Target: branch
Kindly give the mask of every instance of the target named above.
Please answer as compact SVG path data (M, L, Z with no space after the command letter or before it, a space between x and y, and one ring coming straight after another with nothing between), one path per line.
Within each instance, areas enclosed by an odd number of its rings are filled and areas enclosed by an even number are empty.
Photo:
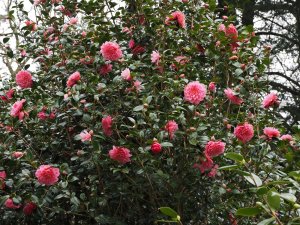
M284 91L291 93L291 94L296 96L300 96L300 91L298 91L294 89L291 88L279 83L272 81L269 82L269 83L272 87L282 89Z
M286 3L277 3L275 4L269 1L262 1L264 2L263 4L259 4L255 5L255 10L261 11L261 12L278 11L290 11L290 12L294 10L294 6Z
M254 34L259 35L268 35L277 36L285 39L290 41L291 42L295 44L298 44L298 41L295 39L289 38L291 37L286 36L283 34L273 32L269 31L270 32L258 32Z
M270 71L272 72L266 72L266 74L271 75L275 75L280 76L284 78L292 83L297 86L300 87L300 86L299 82L296 81L290 77L280 72Z

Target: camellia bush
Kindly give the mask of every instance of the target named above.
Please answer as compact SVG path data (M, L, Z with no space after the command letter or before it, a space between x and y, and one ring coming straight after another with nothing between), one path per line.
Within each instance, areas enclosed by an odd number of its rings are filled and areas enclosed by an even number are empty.
M280 96L270 90L264 73L271 61L269 57L270 47L256 49L257 38L251 27L239 27L234 18L225 16L228 7L218 9L214 1L184 0L126 0L115 2L111 0L34 0L35 17L30 18L24 8L24 3L20 0L11 9L9 19L13 21L15 15L25 20L18 32L23 38L23 48L8 52L10 57L16 57L20 63L29 57L33 63L27 65L13 77L2 82L0 109L0 182L1 224L110 224L119 225L178 224L203 225L300 224L299 199L300 180L299 159L299 128L294 126L293 131L285 129L276 115L280 103ZM7 43L12 36L8 35L1 40Z

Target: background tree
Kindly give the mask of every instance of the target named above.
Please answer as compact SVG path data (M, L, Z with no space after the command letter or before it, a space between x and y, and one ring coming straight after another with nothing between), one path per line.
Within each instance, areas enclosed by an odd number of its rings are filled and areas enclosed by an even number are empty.
M271 53L272 62L267 72L269 76L269 83L273 88L275 90L279 91L283 100L284 100L281 109L281 114L285 121L286 126L290 129L294 124L298 124L300 120L300 110L299 106L300 92L299 93L300 87L299 83L300 75L300 62L299 57L300 35L300 16L300 6L298 1L294 0L247 0L243 1L229 0L230 1L218 0L219 7L223 8L225 5L229 6L229 11L223 11L222 14L239 16L241 24L246 25L254 26L256 30L256 35L260 37L260 46L264 46L271 49L270 55Z

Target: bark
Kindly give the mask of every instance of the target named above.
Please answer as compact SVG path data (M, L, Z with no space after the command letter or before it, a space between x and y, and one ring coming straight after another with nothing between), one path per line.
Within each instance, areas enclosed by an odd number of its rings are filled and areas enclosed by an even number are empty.
M254 17L255 13L254 13L256 1L254 0L248 0L247 2L246 0L243 6L242 19L242 24L246 26L249 25L254 25Z

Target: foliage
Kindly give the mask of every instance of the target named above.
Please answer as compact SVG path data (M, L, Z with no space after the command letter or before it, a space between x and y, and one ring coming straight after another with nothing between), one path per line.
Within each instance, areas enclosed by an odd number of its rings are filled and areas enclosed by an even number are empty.
M266 109L262 107L262 91L268 92L264 71L269 62L267 50L254 51L257 41L251 27L239 27L238 37L219 30L222 23L228 28L232 22L219 19L214 1L190 1L186 3L179 1L124 1L118 4L111 1L48 1L41 1L35 6L36 14L35 23L19 28L26 44L24 48L35 63L25 65L23 69L31 72L34 82L31 88L19 89L14 79L4 81L0 108L1 133L0 137L1 159L1 171L6 171L7 177L0 179L3 185L0 191L2 207L1 220L5 225L17 222L21 224L53 224L60 220L62 224L150 224L171 221L181 224L270 224L296 224L299 216L298 206L299 177L298 150L299 128L295 128L294 141L285 141L280 138L268 138L262 134L265 127L276 127L284 134L280 119L274 117L277 106ZM209 141L219 140L226 143L225 154L212 159L219 168L215 177L216 168L203 172L196 169L203 163L205 146ZM198 81L208 87L211 82L216 82L216 91L210 87L203 102L192 104L184 98L184 90L188 83ZM107 62L99 51L105 41L118 43L124 56L120 59L110 62L113 70L106 75L100 74L101 69ZM42 165L50 165L60 170L59 182L52 180L51 185L42 184L35 173ZM234 127L245 122L252 124L254 128L254 137L248 142L242 144L234 135ZM131 152L130 162L119 162L110 158L113 146L121 147L125 158L124 147ZM223 92L230 87L244 102L239 105L231 103ZM21 116L13 117L10 113L14 102L26 99ZM182 29L171 14L176 11L184 12L187 27ZM31 215L24 215L22 210L27 202L32 202L38 206ZM108 116L112 116L112 136L105 132L105 124L100 121ZM166 127L167 121L174 121L179 125L173 136ZM68 83L69 77L78 70L81 79ZM161 143L162 151L151 152L152 143ZM13 209L4 203L9 197L19 208ZM11 99L2 96L11 88L16 91ZM160 53L159 61L151 62L153 51ZM130 71L130 77L120 75L127 67ZM20 0L14 9L22 11L23 5ZM165 24L167 16L171 20L169 25ZM16 157L16 152L22 152L21 156ZM18 54L13 53L16 58L22 59Z

